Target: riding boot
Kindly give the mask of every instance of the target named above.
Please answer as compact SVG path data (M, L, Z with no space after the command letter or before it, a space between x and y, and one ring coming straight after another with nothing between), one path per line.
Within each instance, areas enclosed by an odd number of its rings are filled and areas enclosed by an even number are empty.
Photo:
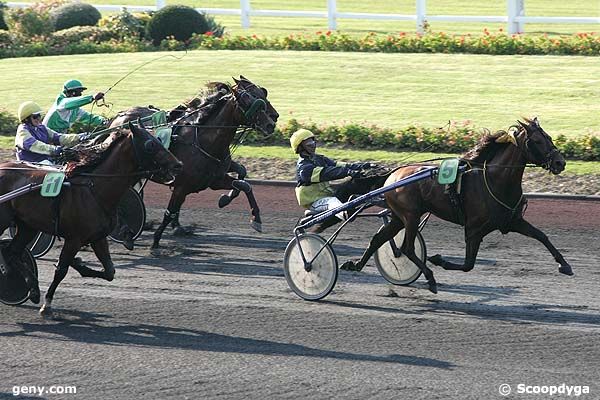
M309 228L308 229L309 232L313 233L317 233L317 234L322 232L326 229L337 224L338 223L342 221L342 219L341 219L336 216L333 216Z

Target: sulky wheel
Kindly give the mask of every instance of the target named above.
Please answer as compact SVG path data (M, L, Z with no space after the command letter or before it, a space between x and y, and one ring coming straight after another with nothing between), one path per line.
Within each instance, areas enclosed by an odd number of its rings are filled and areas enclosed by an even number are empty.
M118 243L123 243L124 229L128 229L131 231L133 240L137 239L142 234L146 219L146 212L144 203L139 193L134 188L129 188L121 198L117 207L117 223L113 231L109 234L109 238Z
M401 229L393 239L399 256L395 258L394 250L391 243L385 243L374 253L374 260L377 267L382 276L389 282L396 285L409 285L418 279L421 274L420 268L411 261L403 254L400 253L401 246L404 238L405 229ZM421 261L426 262L426 248L424 240L420 232L417 232L415 240L415 253Z
M0 267L0 302L9 305L18 305L23 303L28 300L29 294L29 288L25 280L19 270L19 266L14 265L9 268L7 275L5 272L5 260L3 256L0 259L1 266ZM26 248L20 257L21 267L29 268L37 278L38 272L36 262L30 251ZM12 239L4 239L0 241L0 251L3 251L10 243Z
M321 299L328 295L336 284L338 273L338 265L337 258L333 250L326 242L323 238L315 234L307 233L291 240L286 248L284 256L284 271L285 277L290 288L299 296L304 299L313 301ZM305 257L310 262L310 270L306 271L300 251L299 246L300 245Z
M30 251L33 257L37 259L45 255L52 248L56 238L55 236L47 233L42 232L38 232L30 243L28 243L27 247ZM8 236L12 239L16 236L17 228L16 226L9 227Z

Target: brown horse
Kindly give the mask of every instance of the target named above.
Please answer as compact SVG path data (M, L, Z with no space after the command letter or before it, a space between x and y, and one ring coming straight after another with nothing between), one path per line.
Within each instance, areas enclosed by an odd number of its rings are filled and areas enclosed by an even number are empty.
M260 211L250 185L245 180L246 172L244 167L232 161L230 147L237 145L242 138L236 134L239 127L254 128L265 134L272 134L279 115L267 98L268 92L240 75L240 80L234 79L234 86L219 82L209 84L208 92L192 99L170 111L167 118L169 125L173 126L173 137L170 147L171 152L184 163L183 172L178 176L173 185L173 191L162 222L154 234L153 248L159 247L159 242L165 228L170 224L175 228L181 229L178 221L180 209L188 194L198 192L209 188L215 190L230 190L229 194L220 196L219 206L224 207L243 190L251 207L251 223L256 230L261 231ZM111 123L111 127L118 126L130 120L148 116L154 113L156 109L143 107L135 107L122 113ZM237 178L230 177L227 172L237 172Z
M360 271L376 249L393 238L404 227L406 231L401 251L422 270L433 293L437 293L437 286L432 271L415 255L414 243L421 216L429 211L444 220L463 225L465 229L466 255L464 264L460 265L445 260L439 254L427 259L431 262L447 270L470 271L474 266L481 241L490 231L499 230L503 233L516 232L536 239L545 245L560 265L559 272L568 275L573 275L571 267L556 248L551 244L546 235L522 218L526 201L523 195L521 183L526 164L531 163L540 166L554 174L558 174L564 170L566 162L553 143L551 138L540 126L537 119L520 122L506 131L485 135L477 146L462 157L469 167L462 177L460 193L449 191L432 179L423 180L385 193L386 203L393 212L391 222L380 229L370 242L361 259L356 262L348 261L341 268ZM413 165L399 168L386 180L386 186L427 167L425 165Z
M42 197L38 190L0 204L0 232L16 222L17 234L4 252L5 259L12 268L20 268L30 289L29 296L34 303L39 303L40 294L37 278L24 266L16 262L36 232L40 231L59 236L65 239L53 280L45 297L45 303L39 311L43 314L51 313L51 304L56 289L67 273L69 266L73 266L82 276L102 278L112 282L115 272L106 237L116 224L116 210L118 202L127 189L142 176L151 176L166 183L173 181L182 168L182 164L149 133L130 124L130 130L121 130L114 133L101 144L78 150L77 160L69 163L66 170L69 185L63 187L60 195L54 198ZM0 165L0 193L6 193L32 183L41 183L48 171L29 164L10 162ZM85 244L90 244L103 267L103 271L94 270L74 261L75 256Z

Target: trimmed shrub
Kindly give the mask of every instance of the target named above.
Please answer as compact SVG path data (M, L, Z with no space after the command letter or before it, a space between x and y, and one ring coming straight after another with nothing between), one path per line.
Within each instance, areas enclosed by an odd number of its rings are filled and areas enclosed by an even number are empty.
M8 136L16 134L16 129L18 125L18 121L16 117L12 114L7 111L7 110L0 108L0 135Z
M68 3L54 10L50 13L50 17L53 24L54 30L58 31L77 26L93 26L97 24L101 17L100 13L96 8L89 4L83 3Z
M147 29L147 36L152 39L154 44L158 46L162 40L172 37L178 41L186 41L195 33L206 33L210 28L204 15L199 13L194 9L190 7L178 5L170 5L161 9L154 14L148 24Z

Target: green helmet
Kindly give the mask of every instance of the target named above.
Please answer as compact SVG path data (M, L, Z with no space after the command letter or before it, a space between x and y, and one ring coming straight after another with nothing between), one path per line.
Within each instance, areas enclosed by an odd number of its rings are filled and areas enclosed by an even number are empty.
M80 80L73 79L65 82L63 88L64 86L64 92L80 89L82 90L86 90L87 88L83 86L83 85Z

